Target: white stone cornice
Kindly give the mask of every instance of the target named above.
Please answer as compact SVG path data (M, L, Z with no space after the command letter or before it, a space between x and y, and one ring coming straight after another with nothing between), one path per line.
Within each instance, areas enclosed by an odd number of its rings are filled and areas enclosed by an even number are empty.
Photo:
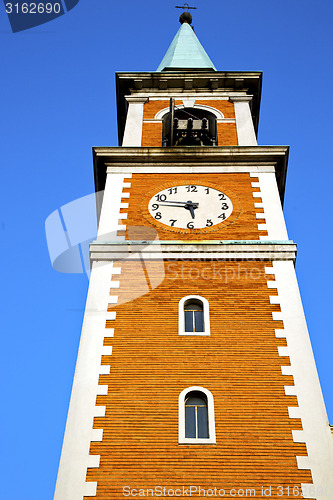
M275 167L273 163L269 164L270 163L258 166L249 163L247 164L237 164L229 163L219 166L211 164L203 165L196 165L190 166L184 163L180 162L179 163L167 166L162 163L157 163L153 165L147 165L135 164L129 165L117 164L107 165L107 174L114 174L119 173L123 174L132 173L132 174L139 173L155 174L158 173L167 174L184 173L182 174L219 173L275 173Z
M129 103L145 103L149 101L149 97L147 96L125 96L126 101Z
M133 260L144 259L162 260L160 259L196 260L201 259L227 261L234 260L242 261L257 260L263 261L282 260L295 261L297 249L296 244L290 241L263 242L259 241L208 241L143 241L103 242L99 241L93 242L90 246L91 261Z
M178 158L181 162L184 157L190 162L196 162L201 161L206 163L213 160L219 163L233 159L236 161L239 160L265 162L269 158L276 160L280 157L284 157L288 152L289 146L219 146L217 147L193 147L189 148L179 147L132 147L128 148L124 147L97 147L93 148L94 153L96 158L107 159L109 163L112 162L123 161L127 164L132 162L138 160L144 163L152 163L157 160L163 159L166 164Z
M234 95L229 97L229 101L233 103L238 102L243 102L247 103L251 102L251 101L253 97L252 95L237 95L239 96Z
M151 173L205 173L214 172L218 173L239 171L248 172L275 172L281 197L283 199L286 172L289 146L219 146L217 147L193 147L189 148L175 147L99 147L93 149L95 174L96 190L103 191L105 184L105 173Z

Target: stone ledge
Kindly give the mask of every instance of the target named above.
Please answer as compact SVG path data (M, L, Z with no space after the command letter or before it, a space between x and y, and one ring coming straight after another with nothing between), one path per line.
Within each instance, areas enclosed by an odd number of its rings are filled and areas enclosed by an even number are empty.
M297 246L291 241L276 242L266 241L185 241L121 241L117 242L113 241L108 242L96 241L90 245L90 256L93 261L125 260L155 259L153 260L166 259L191 260L205 259L212 260L238 260L242 261L255 260L291 260L295 262L297 250Z

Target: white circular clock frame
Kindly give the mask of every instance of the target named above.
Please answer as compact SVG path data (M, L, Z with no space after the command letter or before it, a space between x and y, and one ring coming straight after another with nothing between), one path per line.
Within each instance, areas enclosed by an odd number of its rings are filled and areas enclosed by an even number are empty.
M194 230L207 230L214 229L229 218L234 209L233 204L229 196L219 189L208 184L175 184L164 188L153 195L150 199L148 205L148 211L151 217L160 224L171 230Z

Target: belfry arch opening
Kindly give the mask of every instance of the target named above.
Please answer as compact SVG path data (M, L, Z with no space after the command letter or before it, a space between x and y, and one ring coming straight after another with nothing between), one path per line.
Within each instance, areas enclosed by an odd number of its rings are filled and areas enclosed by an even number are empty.
M180 108L175 107L174 112L173 124L171 117L171 112L166 113L163 118L163 139L162 143L164 147L175 146L217 146L217 132L216 117L212 112L203 109L186 107Z

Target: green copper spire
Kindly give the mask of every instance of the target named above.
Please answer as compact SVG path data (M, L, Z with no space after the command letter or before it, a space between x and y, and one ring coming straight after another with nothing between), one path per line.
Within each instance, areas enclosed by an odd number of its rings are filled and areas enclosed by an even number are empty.
M198 39L184 14L189 14L185 13L179 18L182 24L165 55L156 72L189 69L212 70L216 71L215 67Z

